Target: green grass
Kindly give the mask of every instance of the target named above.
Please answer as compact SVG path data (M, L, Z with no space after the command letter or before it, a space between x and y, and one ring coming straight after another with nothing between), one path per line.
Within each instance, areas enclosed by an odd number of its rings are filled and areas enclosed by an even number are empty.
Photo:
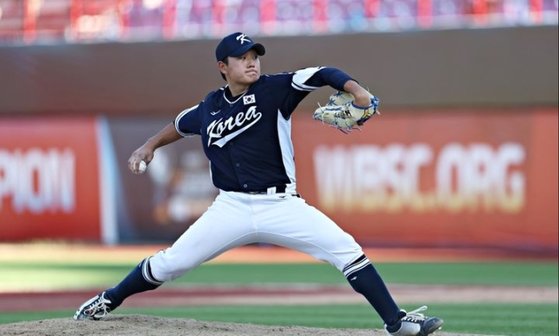
M214 306L140 309L123 307L116 312L122 314L144 314L173 317L191 318L201 320L280 325L293 325L346 328L382 328L380 320L367 304L360 305L296 306ZM557 287L558 267L556 262L492 262L470 263L386 263L375 265L388 284L444 284L467 285L541 286ZM483 303L479 304L430 304L429 314L442 316L446 321L444 330L449 332L520 336L558 335L558 304L503 304ZM331 266L324 264L207 264L164 286L207 285L234 285L298 283L334 285L347 283L342 275ZM97 264L27 263L1 262L0 267L0 290L29 289L56 289L60 290L111 286L119 282L135 264ZM73 316L73 310L40 312L1 312L0 323ZM417 308L404 306L408 309Z
M375 265L387 283L415 284L498 285L547 286L557 286L558 276L557 263L549 262L536 263L532 262L502 263L490 262L492 263L386 263ZM25 263L21 264L0 262L0 290L29 289L70 289L112 286L120 281L132 268L134 264L106 265L99 264L77 265L65 265L57 263ZM186 284L243 284L288 283L342 284L346 281L339 272L328 264L207 264L167 284L171 286L182 286Z
M294 325L331 328L382 328L382 323L368 305L340 305L318 306L311 305L281 306L214 306L159 308L121 308L116 312L120 314L140 314L201 320L260 324L271 325ZM558 304L484 304L434 304L429 307L429 314L439 316L445 319L444 331L456 333L521 336L556 336L558 332ZM52 312L18 313L0 313L0 323L6 323L20 321L72 316L73 311L56 311ZM403 306L407 309L417 308L412 306Z
M413 284L446 284L469 285L477 284L494 285L557 286L558 272L557 263L550 262L546 263L498 263L384 263L375 265L385 280L390 283ZM187 276L177 279L177 283L197 283L218 282L225 277L229 283L275 282L318 283L328 284L345 283L343 276L331 266L323 264L302 264L258 265L236 264L210 264L197 269L192 272Z
M378 267L386 282L417 284L429 284L486 285L521 286L558 286L558 266L556 262L482 262L480 263L442 263L380 264Z

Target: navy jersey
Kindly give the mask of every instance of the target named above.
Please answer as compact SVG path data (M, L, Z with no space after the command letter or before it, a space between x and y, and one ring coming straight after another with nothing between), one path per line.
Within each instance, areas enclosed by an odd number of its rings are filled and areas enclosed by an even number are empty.
M291 138L291 115L299 103L312 91L324 85L329 85L341 91L345 83L350 77L338 69L327 67L311 67L294 72L269 75L263 75L240 96L231 97L230 92L226 86L210 93L197 105L181 112L175 119L176 130L183 136L198 134L201 138L205 153L209 160L213 184L218 188L225 191L262 192L275 187L280 192L296 193L294 154Z

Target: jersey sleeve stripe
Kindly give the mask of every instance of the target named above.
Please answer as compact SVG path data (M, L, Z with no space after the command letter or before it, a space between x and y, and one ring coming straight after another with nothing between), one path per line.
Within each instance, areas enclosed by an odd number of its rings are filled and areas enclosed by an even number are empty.
M293 76L292 81L292 87L299 90L304 91L312 91L318 89L318 87L310 86L305 84L307 80L313 76L313 75L324 67L309 67L296 71Z
M190 133L181 131L180 128L180 120L188 113L195 109L199 106L199 104L192 107L186 109L179 113L175 119L174 124L176 130L180 135L184 137L188 136L192 136L196 134L194 133Z
M298 84L294 82L292 82L291 86L296 89L300 91L313 91L317 89L318 89L318 87L310 86L302 84Z

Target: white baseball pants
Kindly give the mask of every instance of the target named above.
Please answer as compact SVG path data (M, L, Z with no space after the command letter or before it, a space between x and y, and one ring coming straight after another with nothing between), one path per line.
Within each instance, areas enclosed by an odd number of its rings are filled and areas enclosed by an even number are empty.
M300 251L331 264L341 271L348 265L363 255L362 249L356 242L352 236L345 232L326 216L314 207L309 205L301 198L288 194L251 194L221 191L207 211L193 224L186 230L172 246L152 256L149 261L153 278L162 282L177 278L190 270L232 248L253 243L268 243Z

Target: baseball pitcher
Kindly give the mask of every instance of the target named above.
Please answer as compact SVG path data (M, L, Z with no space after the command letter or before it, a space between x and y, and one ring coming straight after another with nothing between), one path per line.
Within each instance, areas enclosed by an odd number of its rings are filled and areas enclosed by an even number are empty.
M379 100L343 71L330 67L312 67L290 72L261 76L260 57L265 54L265 47L241 32L225 36L216 47L215 54L219 71L227 85L209 93L198 105L186 109L178 114L175 120L149 139L131 154L128 162L131 172L142 173L153 158L156 149L183 138L197 135L209 160L212 182L220 191L214 202L203 215L168 248L144 259L116 286L106 290L85 302L74 315L74 319L101 319L122 304L125 299L133 294L155 289L165 282L181 276L205 262L232 248L254 243L273 244L297 250L329 263L343 273L354 290L363 295L384 322L387 334L398 336L423 336L433 333L443 325L442 319L423 315L424 306L412 312L404 311L395 303L384 282L361 248L352 237L321 212L307 203L297 192L293 144L291 140L291 115L302 100L311 92L327 85L336 90L327 103L315 111L313 117L346 133L361 126L378 112Z

